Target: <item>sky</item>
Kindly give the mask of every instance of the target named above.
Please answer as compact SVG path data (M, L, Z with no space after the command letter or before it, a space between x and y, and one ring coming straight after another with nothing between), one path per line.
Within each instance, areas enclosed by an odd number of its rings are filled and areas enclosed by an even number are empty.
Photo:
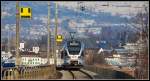
M107 25L105 26L114 25L122 25L125 20L124 21L125 18L129 19L133 17L138 13L140 12L145 13L144 6L148 7L149 9L149 2L147 1L89 1L91 2L85 1L76 1L78 2L72 1L62 1L56 2L52 1L51 4L51 20L50 20L53 27L55 22L54 15L55 7L53 3L58 3L58 12L59 10L58 18L59 27L58 29L61 33L65 33L65 32L70 30L76 27L90 27L94 26L101 27L101 25ZM32 33L30 34L33 34L39 32L39 34L41 34L46 33L47 19L47 1L33 1L35 2L27 1L21 1L20 4L20 6L31 6L33 10L33 21L29 22L26 23L29 24L33 24L31 29ZM15 7L15 2L13 1L2 1L1 6L1 22L4 27L5 30L8 30L8 27L12 27L13 31L15 31ZM95 28L91 29L90 28L89 32L93 31L93 33L100 33L101 29L102 28L97 29L97 31ZM86 10L82 11L79 8L80 6L84 6ZM85 32L85 29L81 29L77 31L79 32L77 33ZM24 28L22 28L21 31L28 31ZM79 17L78 20L76 15L78 12ZM67 23L69 25L64 25ZM24 25L21 26L25 27ZM45 26L42 28L40 27ZM68 21L68 22L65 21L69 20ZM65 27L68 26L67 28Z
M95 12L99 12L101 11L105 12L109 12L115 15L115 14L119 13L118 14L124 15L132 13L135 14L141 11L142 11L142 10L144 6L144 5L148 7L149 3L145 1L93 1L95 2L89 1L91 2L85 1L80 2L82 1L78 2L58 2L59 5L67 7L70 9L74 8L75 11L78 6L78 4L81 5L85 6L86 8ZM105 5L110 5L108 6L103 6Z
M150 7L149 6L149 2L147 1L68 1L70 2L66 1L60 1L55 3L58 3L59 7L65 7L69 9L73 9L73 10L77 11L77 7L83 5L81 6L85 6L85 8L94 12L98 12L97 13L102 11L103 12L109 12L115 15L116 14L126 15L132 13L130 14L135 14L143 10L144 6ZM45 1L43 2L39 1L35 1L33 2L32 3L32 4L45 5L48 3ZM4 16L7 15L11 15L11 14L6 12L2 12L2 13ZM4 8L8 9L6 10L12 9L9 6ZM24 1L24 4L28 3L30 1ZM11 2L6 1L9 3ZM110 5L108 6L105 5ZM2 2L1 4L3 4ZM14 2L13 4L15 4ZM79 9L78 10L79 12Z

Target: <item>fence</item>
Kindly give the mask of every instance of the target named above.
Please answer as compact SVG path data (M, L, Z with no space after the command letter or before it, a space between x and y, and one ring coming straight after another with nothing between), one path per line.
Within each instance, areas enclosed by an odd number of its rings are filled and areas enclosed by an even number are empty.
M2 75L1 76L2 80L20 80L25 79L26 80L31 79L35 79L33 80L38 79L48 79L52 78L51 75L54 75L54 68L53 70L54 66L52 65L48 65L46 66L42 66L28 67L20 67L16 68L18 67L8 68L3 69L5 68L3 68L1 72Z

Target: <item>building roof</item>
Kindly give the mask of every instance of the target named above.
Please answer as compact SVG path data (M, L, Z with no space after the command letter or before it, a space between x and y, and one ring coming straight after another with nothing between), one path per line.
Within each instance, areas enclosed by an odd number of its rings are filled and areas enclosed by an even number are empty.
M114 50L118 52L117 53L121 54L130 52L126 49L116 49Z

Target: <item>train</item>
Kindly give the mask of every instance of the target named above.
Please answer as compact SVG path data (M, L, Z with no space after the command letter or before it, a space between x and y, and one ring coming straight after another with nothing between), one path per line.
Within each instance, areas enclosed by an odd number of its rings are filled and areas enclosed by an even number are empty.
M1 62L2 67L4 68L15 67L15 60L11 59L7 59L7 60Z
M63 48L61 52L61 59L63 59L64 63L63 61L62 67L65 68L72 68L73 69L74 68L79 69L83 67L84 65L84 43L83 42L76 39L71 39L67 41L64 43L64 44Z

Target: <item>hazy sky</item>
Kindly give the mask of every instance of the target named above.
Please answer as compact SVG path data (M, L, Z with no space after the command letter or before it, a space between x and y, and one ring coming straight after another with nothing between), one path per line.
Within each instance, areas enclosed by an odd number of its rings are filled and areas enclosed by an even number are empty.
M80 10L76 8L80 6L85 6L86 9L91 11L99 13L100 12L109 12L113 15L119 14L122 15L134 15L138 13L139 12L143 12L144 10L144 6L149 7L149 2L147 1L68 1L70 2L66 1L61 1L57 2L59 6L59 7L63 7L62 6L67 8L70 9L77 11L78 11ZM47 1L42 1L44 2L38 1L34 1L34 2L32 1L33 4L41 4L46 5L47 3ZM3 15L9 15L7 16L12 15L6 12L2 12ZM28 4L29 3L26 3L30 1L24 1L23 0L24 4ZM10 9L9 5L8 7L5 7L9 10ZM10 3L13 4L15 3ZM105 6L108 5L110 6Z
M131 14L135 14L139 12L143 11L144 7L144 5L148 7L149 7L149 2L147 1L95 1L91 2L93 1L88 2L87 0L87 2L85 1L80 2L82 3L78 2L65 2L61 1L63 2L58 2L59 4L60 5L68 7L70 9L75 8L73 9L77 9L77 6L81 5L86 7L87 9L97 12L103 11L106 12L110 12L115 15L116 14L121 14L126 15ZM108 5L110 6L105 6Z

